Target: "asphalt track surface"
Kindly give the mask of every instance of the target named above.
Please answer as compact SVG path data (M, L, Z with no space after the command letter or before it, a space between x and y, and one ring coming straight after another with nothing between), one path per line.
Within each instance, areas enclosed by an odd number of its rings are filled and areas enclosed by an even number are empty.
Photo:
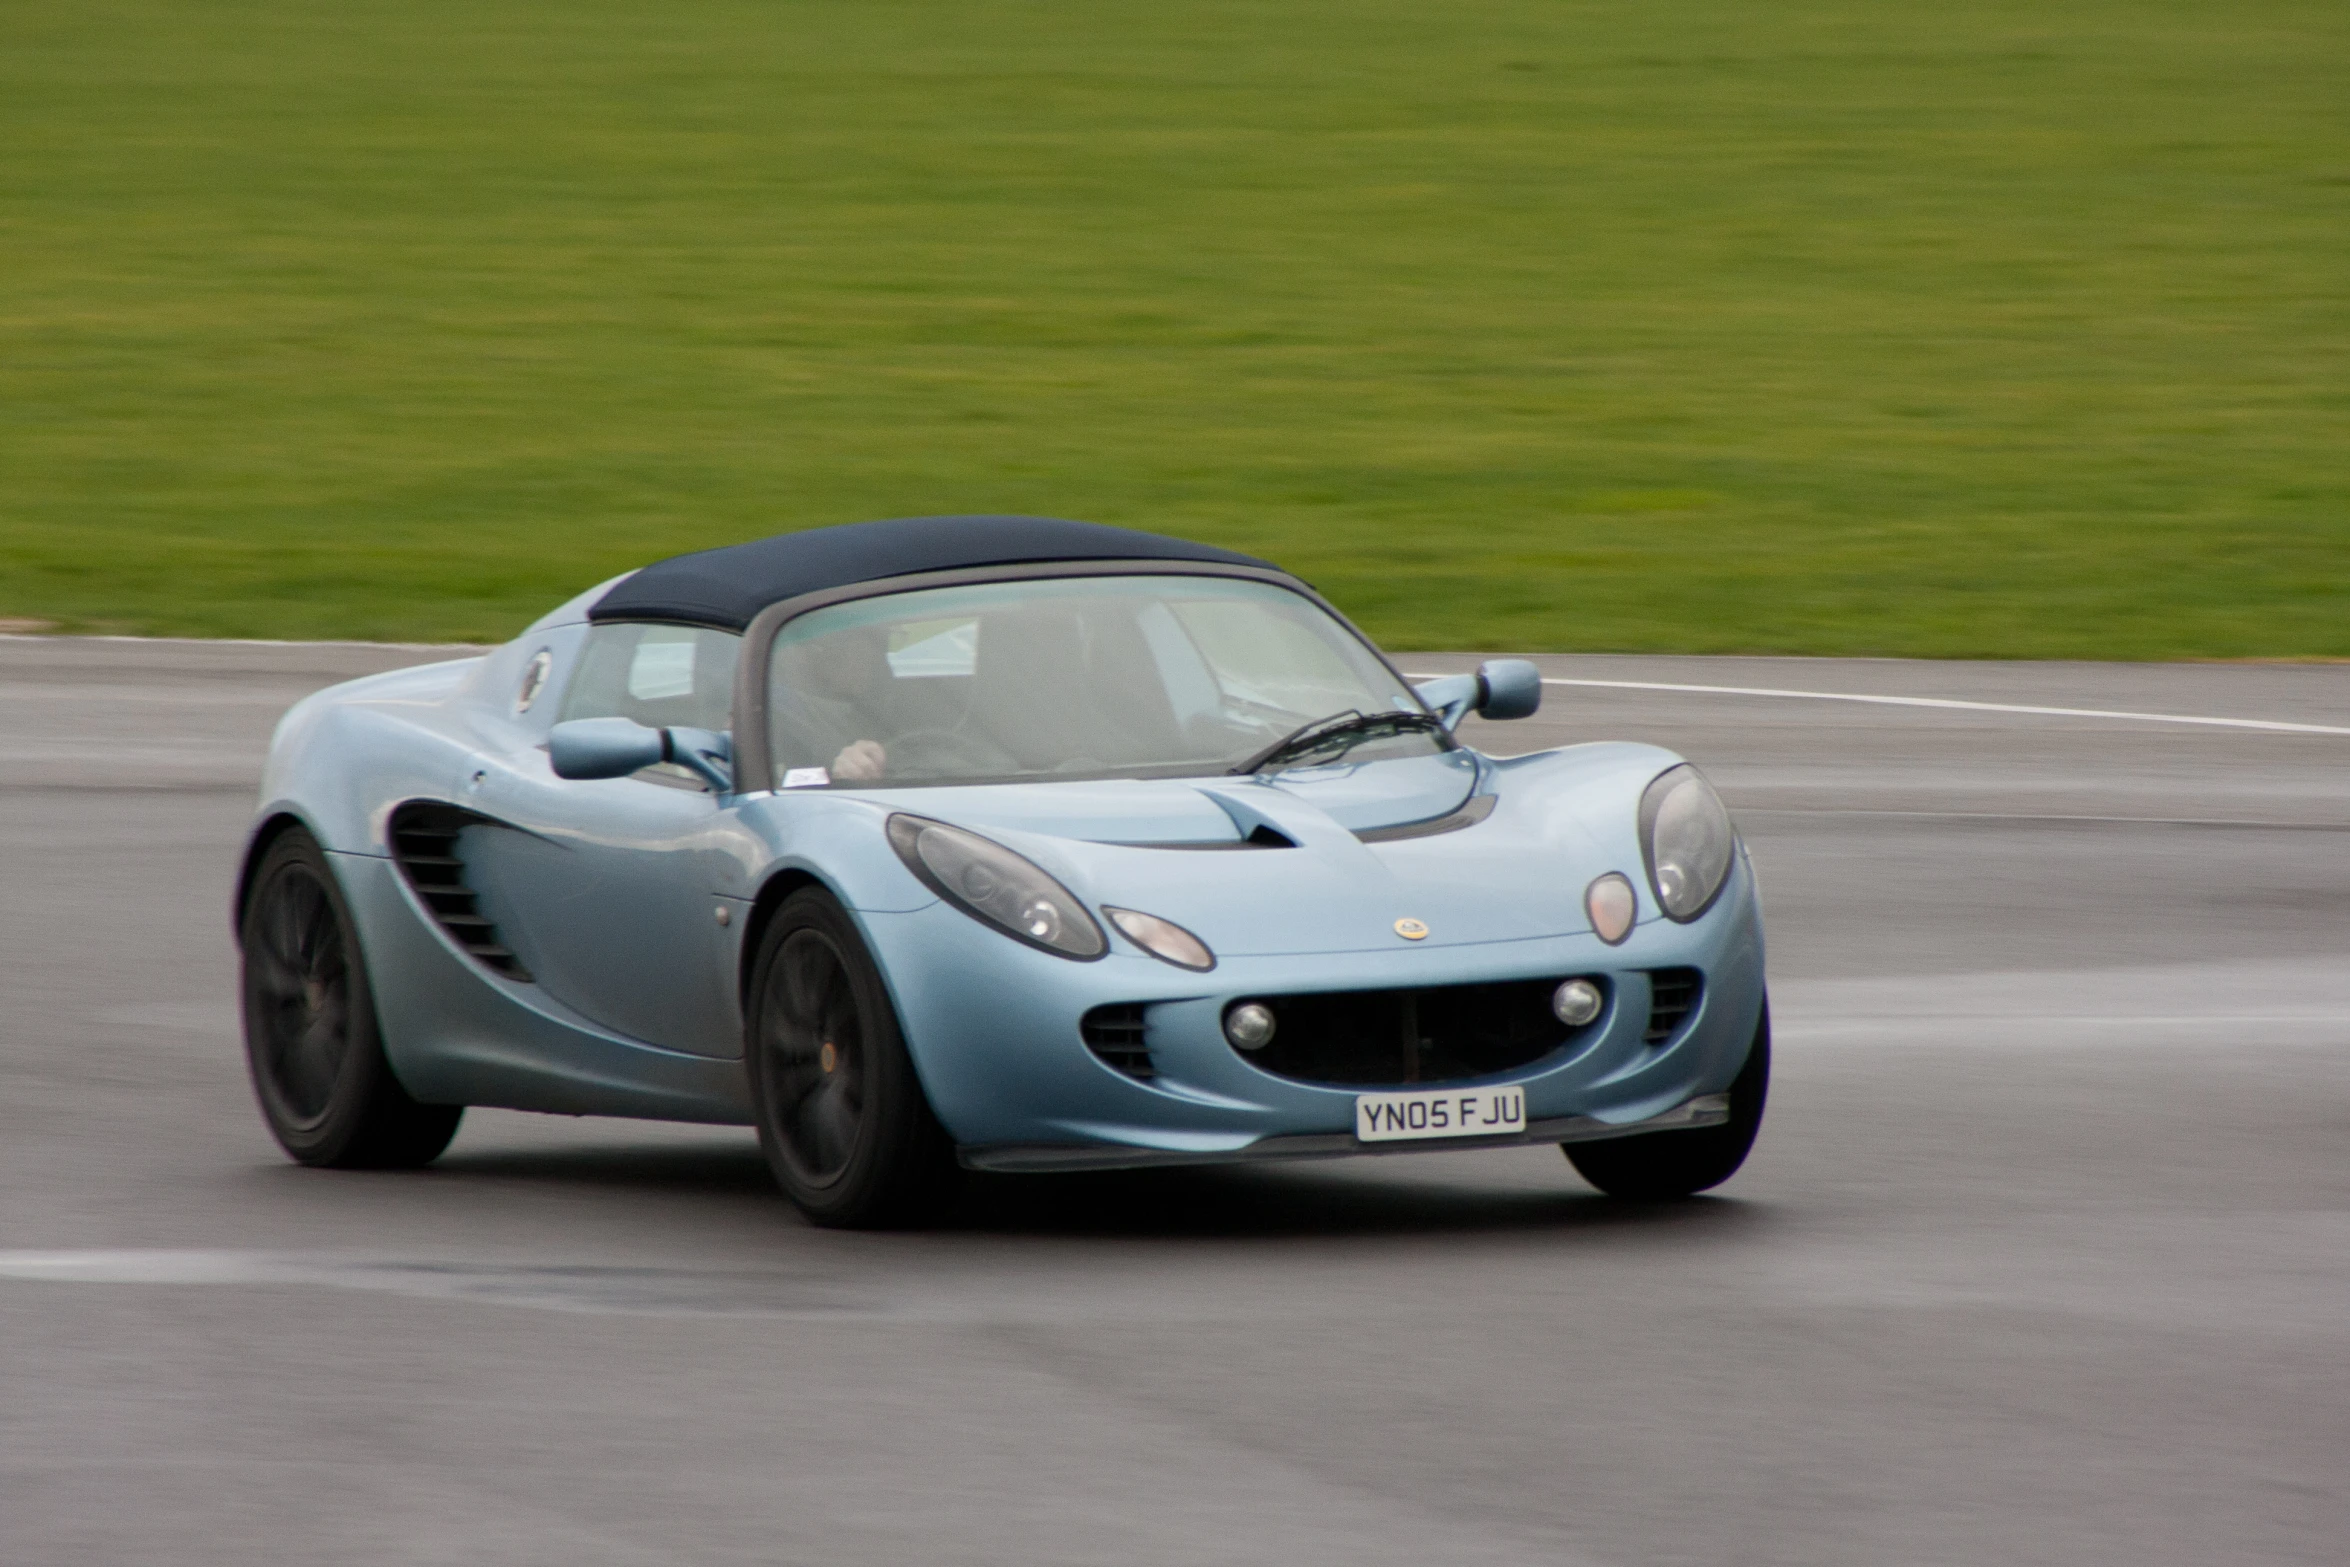
M1672 744L1711 771L1753 845L1768 904L1780 1068L1758 1154L1715 1198L1630 1210L1593 1196L1550 1149L1243 1170L990 1180L947 1228L886 1236L813 1231L772 1192L747 1132L474 1112L447 1158L418 1175L305 1172L279 1158L247 1102L234 1023L227 884L273 717L304 690L420 651L0 639L0 1561L47 1563L1793 1563L2341 1563L2350 1537L2350 736L1733 694L1558 685L1540 718L1476 736L1495 750L1620 735ZM1544 661L1559 678L1835 692L2350 726L2350 667L2146 667L1586 658Z

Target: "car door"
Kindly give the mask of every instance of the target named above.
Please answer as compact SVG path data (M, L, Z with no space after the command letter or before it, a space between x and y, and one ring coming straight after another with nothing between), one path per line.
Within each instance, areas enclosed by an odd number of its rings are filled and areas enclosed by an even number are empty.
M721 1057L740 1055L733 932L716 919L720 894L740 893L741 858L729 854L731 811L699 778L668 763L620 779L577 781L555 777L543 747L499 759L468 784L466 804L517 831L484 833L475 849L479 873L545 993L609 1030L672 1050ZM592 628L566 687L558 719L619 716L654 725L728 730L738 636L705 628L626 622Z

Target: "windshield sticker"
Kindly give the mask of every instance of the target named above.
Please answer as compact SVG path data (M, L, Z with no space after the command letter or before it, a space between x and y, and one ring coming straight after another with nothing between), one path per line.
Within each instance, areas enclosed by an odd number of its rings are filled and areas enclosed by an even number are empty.
M787 769L781 785L784 789L827 786L830 781L829 772L824 766Z

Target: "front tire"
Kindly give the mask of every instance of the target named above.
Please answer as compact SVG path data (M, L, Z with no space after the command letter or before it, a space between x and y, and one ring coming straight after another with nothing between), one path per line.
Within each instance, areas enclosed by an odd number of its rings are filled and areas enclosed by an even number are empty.
M882 978L849 915L833 897L818 888L805 888L788 897L761 937L746 1015L746 1062L761 1148L780 1187L813 1222L830 1227L876 1227L915 1221L934 1211L951 1188L956 1171L951 1142L933 1114L914 1070Z
M1730 1088L1730 1117L1723 1125L1698 1129L1647 1133L1617 1139L1564 1145L1563 1152L1581 1176L1611 1198L1652 1201L1683 1198L1726 1182L1742 1166L1757 1136L1764 1111L1770 1072L1770 1022L1766 999L1747 1059Z
M357 932L326 856L310 832L290 827L270 842L254 875L240 924L242 1012L249 1070L263 1118L287 1155L304 1165L346 1168L411 1168L427 1164L445 1150L458 1128L463 1106L419 1104L395 1080L384 1057Z

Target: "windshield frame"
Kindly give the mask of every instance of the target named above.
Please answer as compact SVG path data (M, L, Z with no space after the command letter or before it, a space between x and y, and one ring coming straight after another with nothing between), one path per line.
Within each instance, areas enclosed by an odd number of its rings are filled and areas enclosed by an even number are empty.
M1434 716L1411 682L1361 629L1305 582L1278 570L1196 561L1098 560L974 567L894 576L800 595L771 604L754 618L743 634L734 693L734 748L737 793L774 792L776 784L768 718L772 645L785 626L802 615L837 604L938 588L1000 582L1043 581L1090 577L1149 577L1230 578L1265 583L1303 597L1354 638L1396 681L1421 712ZM1057 775L1048 781L1030 777L1002 782L1074 782L1093 778L1146 776L1128 768L1109 772ZM1442 751L1459 749L1460 741L1440 725L1436 733ZM1182 766L1153 775L1173 777L1206 776ZM871 788L915 788L935 785L878 781Z

